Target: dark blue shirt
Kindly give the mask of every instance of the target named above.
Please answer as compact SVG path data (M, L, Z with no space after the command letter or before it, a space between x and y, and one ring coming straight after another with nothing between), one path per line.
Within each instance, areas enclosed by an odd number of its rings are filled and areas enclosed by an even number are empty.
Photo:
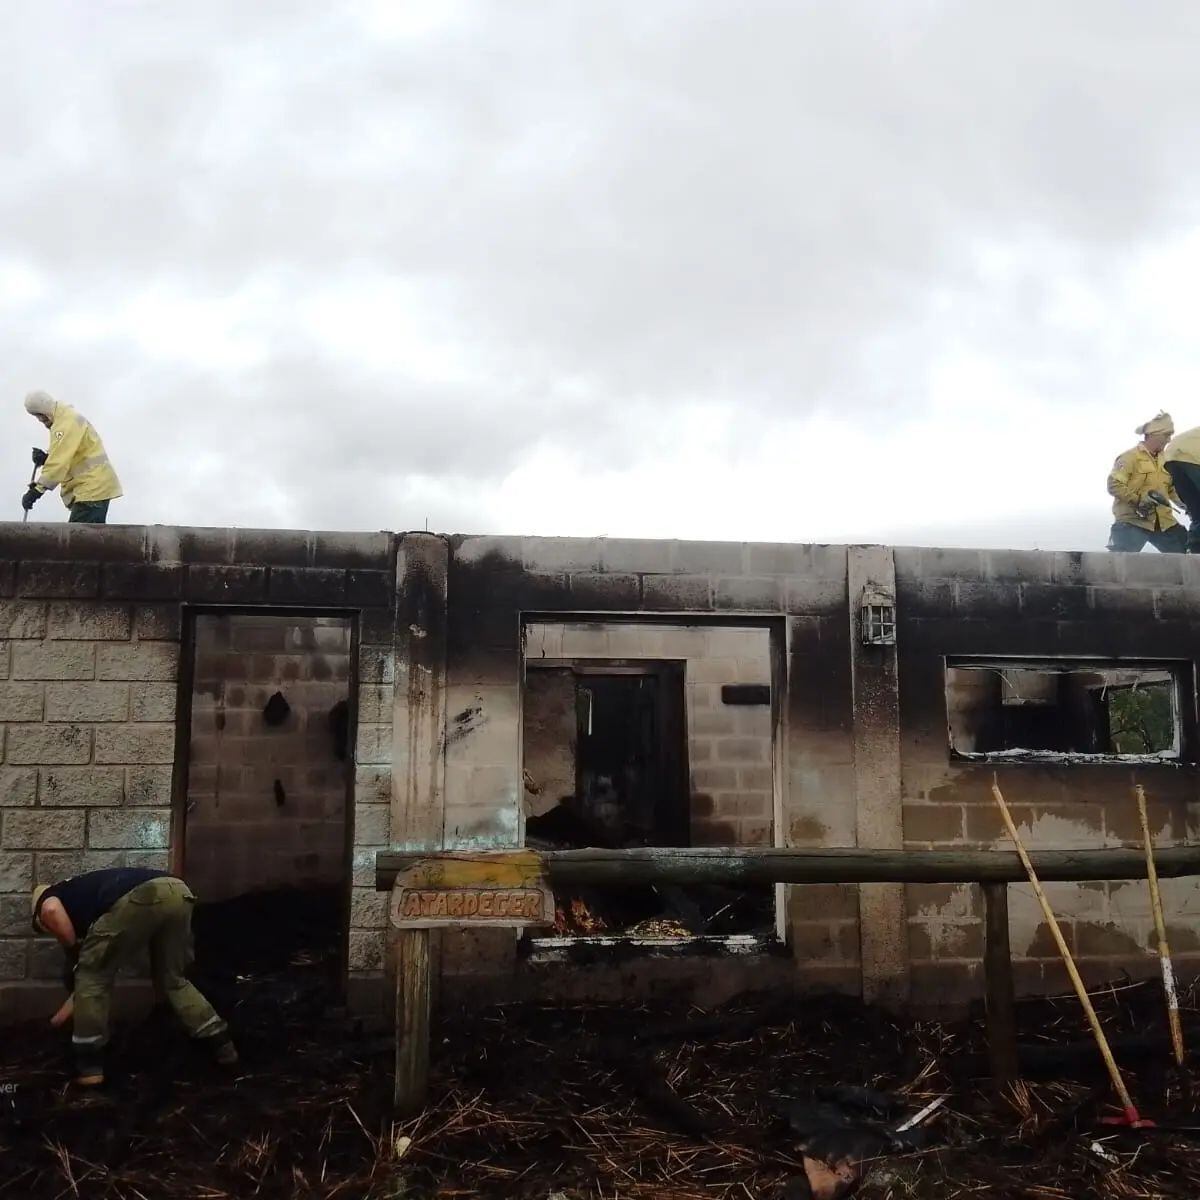
M95 920L111 909L116 902L139 885L151 879L168 876L169 872L144 868L108 868L81 874L52 885L42 894L41 903L53 896L59 899L71 920L78 943L83 941Z

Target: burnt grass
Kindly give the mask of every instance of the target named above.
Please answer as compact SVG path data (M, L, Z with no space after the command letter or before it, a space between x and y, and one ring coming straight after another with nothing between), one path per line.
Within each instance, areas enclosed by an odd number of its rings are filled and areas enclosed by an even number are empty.
M802 1172L801 1151L786 1118L790 1102L830 1085L868 1086L894 1094L906 1114L945 1094L948 1104L928 1124L928 1145L874 1159L857 1194L871 1199L948 1198L1200 1197L1200 1134L1120 1131L1098 1123L1113 1101L1093 1048L1063 1061L1037 1061L1009 1101L997 1103L987 1079L981 1021L952 1024L899 1020L844 997L754 996L706 1013L673 1003L567 1007L526 1004L444 1012L435 1028L430 1102L421 1116L394 1122L389 1113L391 1042L330 1006L327 966L300 956L291 966L226 979L222 1000L244 1059L237 1074L224 1074L188 1043L165 1012L116 1028L105 1089L81 1095L69 1082L68 1038L40 1022L0 1030L0 1196L137 1198L302 1197L427 1200L466 1197L589 1200L653 1196L673 1200L756 1200L805 1194L792 1180ZM1158 1120L1200 1125L1190 1112L1198 1074L1170 1067L1160 990L1148 982L1097 993L1106 1026L1125 1049L1123 1064L1137 1103ZM1020 1004L1023 1041L1049 1052L1086 1037L1086 1025L1073 996ZM1190 1035L1200 1046L1193 995L1186 1014Z

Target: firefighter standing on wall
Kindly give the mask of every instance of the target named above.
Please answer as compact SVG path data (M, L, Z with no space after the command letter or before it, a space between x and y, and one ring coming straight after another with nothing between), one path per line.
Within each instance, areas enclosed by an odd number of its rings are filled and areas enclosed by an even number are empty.
M55 400L45 392L36 391L25 398L25 409L50 431L50 449L45 455L35 449L34 460L42 469L21 500L26 513L47 492L61 486L63 501L69 511L69 522L105 524L110 501L122 495L121 486L100 438L89 422L73 408Z
M1187 509L1191 526L1188 538L1188 553L1200 553L1200 426L1185 431L1172 438L1163 452L1163 461L1179 499Z
M1114 497L1113 510L1114 520L1108 545L1110 551L1140 552L1148 541L1160 552L1183 553L1187 550L1188 533L1176 519L1170 506L1156 503L1149 494L1155 492L1171 502L1178 499L1172 480L1165 467L1163 452L1174 433L1172 418L1165 411L1136 429L1142 442L1118 457L1108 477L1108 493Z
M102 1084L113 986L119 968L135 962L148 950L155 993L169 1004L190 1035L210 1048L217 1062L233 1068L239 1060L225 1022L198 989L185 977L193 955L191 919L195 898L184 881L161 871L143 868L111 868L84 873L51 885L39 885L32 893L32 917L35 930L53 935L68 955L64 981L71 993L50 1021L56 1028L74 1018L72 1040L78 1085L91 1086Z

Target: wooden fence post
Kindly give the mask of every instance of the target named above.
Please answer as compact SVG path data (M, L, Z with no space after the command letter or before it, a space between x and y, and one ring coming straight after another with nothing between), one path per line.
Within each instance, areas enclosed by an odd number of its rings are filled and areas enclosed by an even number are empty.
M988 1051L994 1088L999 1096L1018 1078L1019 1068L1016 1031L1015 1000L1009 933L1008 885L1004 883L983 883L982 887L985 907L985 999Z
M397 982L396 986L394 1108L399 1116L413 1115L424 1107L427 1092L430 1050L431 990L430 929L404 929L397 932Z

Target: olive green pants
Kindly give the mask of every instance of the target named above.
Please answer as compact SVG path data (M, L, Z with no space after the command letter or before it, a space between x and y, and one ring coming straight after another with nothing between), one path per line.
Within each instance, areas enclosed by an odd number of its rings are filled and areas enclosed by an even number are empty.
M185 978L193 957L191 922L194 896L183 880L161 876L135 887L94 922L82 944L74 976L74 1009L73 1046L77 1059L94 1063L107 1043L111 996L116 973L121 966L135 962L142 951L148 949L153 982L158 999L167 1001L192 1037L213 1037L226 1034L227 1026L200 991Z

